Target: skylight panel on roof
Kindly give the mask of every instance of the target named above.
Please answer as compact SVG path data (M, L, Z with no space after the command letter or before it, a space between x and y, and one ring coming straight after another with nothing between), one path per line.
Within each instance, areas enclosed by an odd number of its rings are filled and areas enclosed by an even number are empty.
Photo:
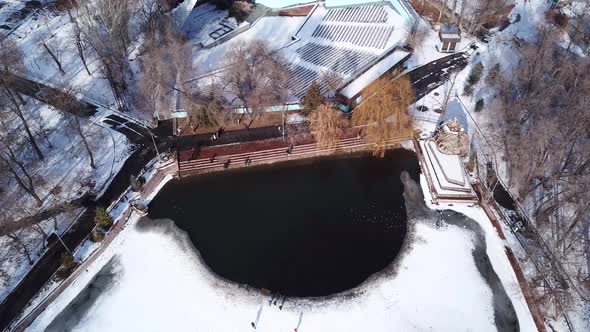
M325 67L342 74L349 75L359 70L377 58L376 54L354 50L329 46L321 45L313 43L309 43L296 50L302 60L321 67Z
M383 49L387 40L389 39L393 31L393 27L379 26L371 25L363 26L344 24L320 24L315 30L312 35L312 37L326 39L333 42L345 42L364 47L369 47Z
M384 7L372 5L373 6L360 6L329 9L323 20L329 22L374 23L385 23L387 20L387 13Z

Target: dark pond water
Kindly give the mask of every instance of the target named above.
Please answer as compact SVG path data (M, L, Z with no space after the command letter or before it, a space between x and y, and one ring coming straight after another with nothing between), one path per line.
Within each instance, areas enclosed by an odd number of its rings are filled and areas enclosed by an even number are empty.
M227 279L259 288L264 288L289 296L323 296L353 288L391 263L400 249L406 232L406 217L400 173L406 169L412 178L419 182L419 166L414 152L400 149L391 151L382 159L362 155L292 162L284 164L223 172L189 178L167 184L150 204L150 219L170 218L186 232L212 271Z

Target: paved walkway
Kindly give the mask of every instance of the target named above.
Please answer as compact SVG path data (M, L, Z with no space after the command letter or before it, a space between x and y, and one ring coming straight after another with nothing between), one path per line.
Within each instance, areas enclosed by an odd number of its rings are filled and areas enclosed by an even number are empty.
M462 70L468 63L469 55L465 52L459 52L430 62L412 70L406 74L410 80L415 91L416 99L417 101L433 90L448 81L452 73Z
M4 72L0 71L0 75L4 76L6 81L10 84L11 88L23 94L40 101L56 107L60 105L56 100L59 98L64 98L71 99L73 104L68 110L63 110L65 111L73 113L78 116L89 117L97 113L98 106L86 101L78 100L77 98L67 95L61 91L48 86L42 83L25 78L11 75Z

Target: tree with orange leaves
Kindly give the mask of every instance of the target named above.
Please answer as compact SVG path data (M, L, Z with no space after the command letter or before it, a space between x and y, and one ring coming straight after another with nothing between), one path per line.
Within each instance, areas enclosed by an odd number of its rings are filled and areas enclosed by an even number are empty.
M344 122L343 118L338 110L326 104L322 104L310 114L309 118L311 131L316 141L318 148L323 149L331 149L335 148L339 141L342 134Z
M387 146L393 139L411 136L412 130L412 126L411 119L407 111L408 106L414 102L415 98L414 92L408 77L402 77L394 80L390 78L382 78L374 82L365 89L362 95L362 102L355 110L352 118L354 126L364 126L365 138L367 142L374 144L374 150L372 154L383 157Z

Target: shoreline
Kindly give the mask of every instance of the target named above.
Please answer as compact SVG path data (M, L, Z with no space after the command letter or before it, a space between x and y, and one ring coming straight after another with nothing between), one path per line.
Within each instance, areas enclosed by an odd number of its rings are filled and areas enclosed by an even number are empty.
M59 291L54 290L24 318L19 321L14 330L21 331L41 317L52 313L59 314L79 293L69 286L76 284L83 285L83 290L93 279L95 275L86 275L80 279L83 269L97 261L102 264L100 269L111 260L114 253L107 255L115 250L124 240L122 234L128 225L133 225L143 218L139 214L133 213L134 209L126 198L127 192L109 207L118 212L117 222L113 228L120 225L121 229L113 234L106 246L101 245L72 275L58 286ZM322 297L314 298L297 298L298 305L306 307L327 307L338 302L342 299L356 298L360 296L370 296L367 292L382 279L387 279L398 275L400 264L411 251L415 240L415 222L410 222L411 218L408 214L407 233L402 248L397 256L386 268L373 274L360 284L352 289ZM163 166L160 170L156 167L152 170L148 170L149 178L136 197L144 201L149 201L171 180L175 178L178 171L175 166L176 162ZM236 283L231 282L240 292L245 291L249 294L252 300L259 298L262 294L260 289L252 289ZM62 294L66 294L70 299L59 311L54 307L49 311L45 310ZM338 157L342 157L351 152L339 152L332 154ZM416 153L414 149L407 149L403 143L395 145ZM425 208L433 212L436 206L431 207L425 202ZM300 160L306 159L313 160L316 156L296 158ZM289 161L289 159L280 161L277 163ZM68 285L64 284L69 280ZM219 283L219 279L214 282Z

